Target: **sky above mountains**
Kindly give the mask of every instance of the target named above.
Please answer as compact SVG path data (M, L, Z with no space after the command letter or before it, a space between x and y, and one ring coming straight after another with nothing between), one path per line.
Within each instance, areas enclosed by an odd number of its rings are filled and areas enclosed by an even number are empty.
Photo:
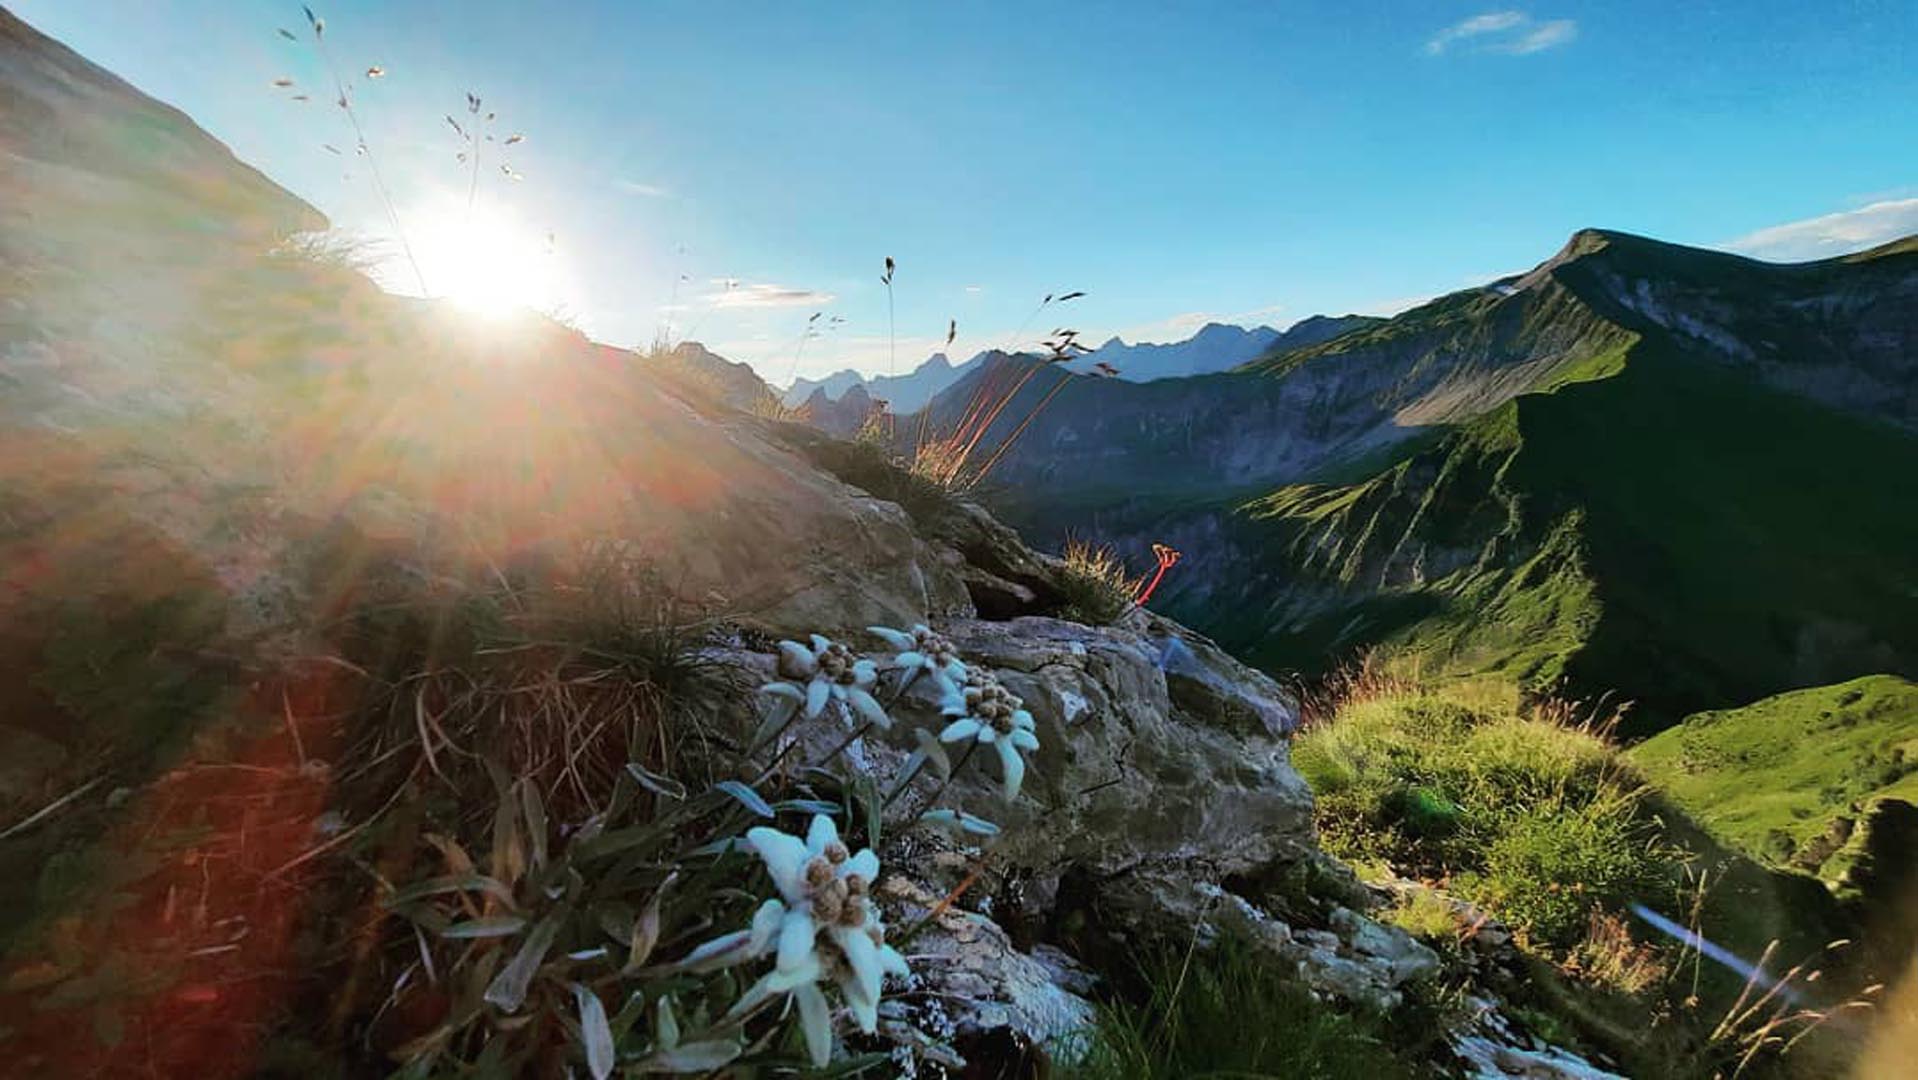
M1532 265L1581 226L1601 226L1787 260L1833 254L1918 230L1918 140L1909 139L1918 92L1918 6L1908 2L1588 4L1517 8L1283 3L1162 10L1159 6L582 4L546 7L486 0L326 3L323 58L297 4L243 0L12 0L15 13L194 119L345 229L383 244L385 281L419 291L336 97L326 60L346 79L401 226L433 293L488 261L510 266L503 295L562 312L595 337L623 345L693 335L778 382L844 368L907 372L959 327L951 355L1021 344L1061 324L1089 339L1178 340L1209 320L1283 326L1315 312L1381 312ZM452 125L483 128L495 112L476 181ZM884 257L895 257L896 350L889 350ZM1089 295L1033 318L1040 296L1073 290Z

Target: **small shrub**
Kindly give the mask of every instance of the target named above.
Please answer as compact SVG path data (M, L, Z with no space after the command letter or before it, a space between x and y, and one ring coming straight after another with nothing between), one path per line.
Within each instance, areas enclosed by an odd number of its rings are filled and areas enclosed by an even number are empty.
M1108 625L1129 609L1140 585L1140 580L1128 575L1123 562L1113 548L1107 545L1094 545L1080 540L1068 540L1063 553L1065 566L1060 585L1067 598L1060 614L1065 618L1091 625Z

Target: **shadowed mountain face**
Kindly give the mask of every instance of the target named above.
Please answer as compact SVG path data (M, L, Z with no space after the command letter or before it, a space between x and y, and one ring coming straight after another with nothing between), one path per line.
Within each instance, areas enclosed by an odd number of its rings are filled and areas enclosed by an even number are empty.
M1878 671L1918 669L1918 436L1918 245L1908 241L1847 258L1784 267L1607 232L1585 231L1531 273L1442 298L1387 322L1219 375L1133 386L1086 379L1061 391L996 468L990 484L1007 514L1048 540L1073 532L1115 538L1141 563L1150 540L1170 542L1188 557L1167 581L1159 605L1273 668L1319 667L1371 642L1396 642L1424 652L1437 669L1507 672L1533 688L1635 698L1646 730L1692 710L1738 704L1774 691ZM935 416L953 416L963 384L935 406ZM1053 376L1042 372L1020 396L1036 400Z

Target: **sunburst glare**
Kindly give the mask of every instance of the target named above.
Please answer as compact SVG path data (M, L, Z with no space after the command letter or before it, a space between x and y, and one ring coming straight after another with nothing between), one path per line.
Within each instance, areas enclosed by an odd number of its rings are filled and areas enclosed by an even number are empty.
M529 309L547 312L567 300L565 268L550 235L537 230L504 208L481 206L471 208L449 200L428 206L410 216L413 245L431 295L445 299L476 315L501 317Z

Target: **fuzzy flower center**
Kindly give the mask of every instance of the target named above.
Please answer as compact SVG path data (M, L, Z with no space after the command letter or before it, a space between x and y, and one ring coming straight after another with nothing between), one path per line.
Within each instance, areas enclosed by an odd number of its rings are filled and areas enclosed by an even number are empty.
M949 639L944 636L928 630L919 630L914 633L915 650L925 657L935 668L943 668L957 658L957 649Z
M965 693L969 714L989 726L1000 735L1009 734L1015 729L1014 716L1023 706L1022 699L1013 694L996 681L988 677L979 680L968 686Z
M868 914L867 883L858 875L849 875L844 878L835 878L812 890L809 898L814 919L822 927L838 926L855 929L866 925Z
M862 875L854 874L838 877L836 868L850 858L850 853L843 843L836 841L827 845L823 853L811 859L804 868L804 878L814 918L823 926L837 925L852 928L860 927L866 923L869 885Z
M817 655L816 660L820 674L828 680L843 685L852 685L856 683L856 674L854 668L856 657L843 645L833 642L822 652Z

